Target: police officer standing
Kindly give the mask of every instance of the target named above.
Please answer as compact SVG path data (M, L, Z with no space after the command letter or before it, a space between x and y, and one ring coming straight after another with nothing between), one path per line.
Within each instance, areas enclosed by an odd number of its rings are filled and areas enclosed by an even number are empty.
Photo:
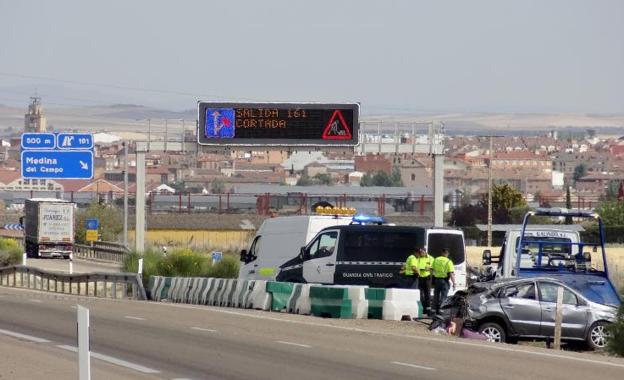
M433 301L436 314L439 314L441 305L445 300L448 294L449 288L450 287L449 280L452 284L454 290L455 288L454 265L451 259L448 258L449 254L449 250L445 247L439 256L434 259L432 267L434 280L433 284L434 288L434 299Z
M407 288L411 288L413 289L418 288L418 272L417 259L416 255L412 253L408 257L400 272L402 273L407 280Z
M430 315L432 282L431 273L434 261L433 256L429 255L426 250L421 248L419 251L419 257L417 258L418 278L418 287L420 291L421 300L423 307L423 314Z

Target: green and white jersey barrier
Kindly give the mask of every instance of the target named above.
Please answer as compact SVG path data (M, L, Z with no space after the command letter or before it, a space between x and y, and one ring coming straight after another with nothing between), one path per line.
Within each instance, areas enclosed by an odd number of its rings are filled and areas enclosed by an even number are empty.
M379 319L392 320L413 319L422 317L422 307L420 301L420 292L416 289L387 289L369 288L365 286L333 286L252 280L205 278L185 278L152 276L148 287L150 299L159 302L170 302L278 311L306 315L310 314L323 317L358 319Z

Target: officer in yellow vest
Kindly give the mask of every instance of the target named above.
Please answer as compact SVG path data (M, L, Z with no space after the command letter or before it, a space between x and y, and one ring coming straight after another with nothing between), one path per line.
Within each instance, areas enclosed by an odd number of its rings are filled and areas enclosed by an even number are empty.
M418 287L420 291L421 300L423 307L423 313L428 315L430 314L432 281L431 274L434 260L433 256L429 255L426 250L421 248L419 251L420 255L417 259L418 275Z
M435 258L432 265L434 293L434 297L433 301L436 314L439 314L441 305L442 305L448 295L449 287L450 287L449 280L452 284L454 290L455 288L454 263L448 258L449 254L449 250L445 248L441 251L441 255Z
M415 254L410 254L407 259L400 272L406 280L406 288L418 288L418 275L417 258Z

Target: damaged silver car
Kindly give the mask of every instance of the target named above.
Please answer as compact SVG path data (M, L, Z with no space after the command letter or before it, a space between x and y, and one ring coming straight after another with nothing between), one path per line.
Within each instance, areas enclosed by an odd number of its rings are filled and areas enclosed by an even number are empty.
M606 345L608 334L604 327L615 321L617 310L615 306L598 304L590 301L577 291L559 281L544 277L512 279L495 282L473 284L460 302L465 304L465 324L488 337L489 341L514 343L520 340L536 340L551 341L554 337L557 293L559 287L563 287L562 341L584 341L590 349L601 349Z

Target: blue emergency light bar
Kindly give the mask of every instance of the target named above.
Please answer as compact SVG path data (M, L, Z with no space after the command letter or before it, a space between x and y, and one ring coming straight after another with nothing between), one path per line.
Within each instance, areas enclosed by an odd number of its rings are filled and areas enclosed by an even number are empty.
M380 216L374 216L362 214L357 214L352 218L352 222L354 223L361 224L386 224L387 222L385 218Z

